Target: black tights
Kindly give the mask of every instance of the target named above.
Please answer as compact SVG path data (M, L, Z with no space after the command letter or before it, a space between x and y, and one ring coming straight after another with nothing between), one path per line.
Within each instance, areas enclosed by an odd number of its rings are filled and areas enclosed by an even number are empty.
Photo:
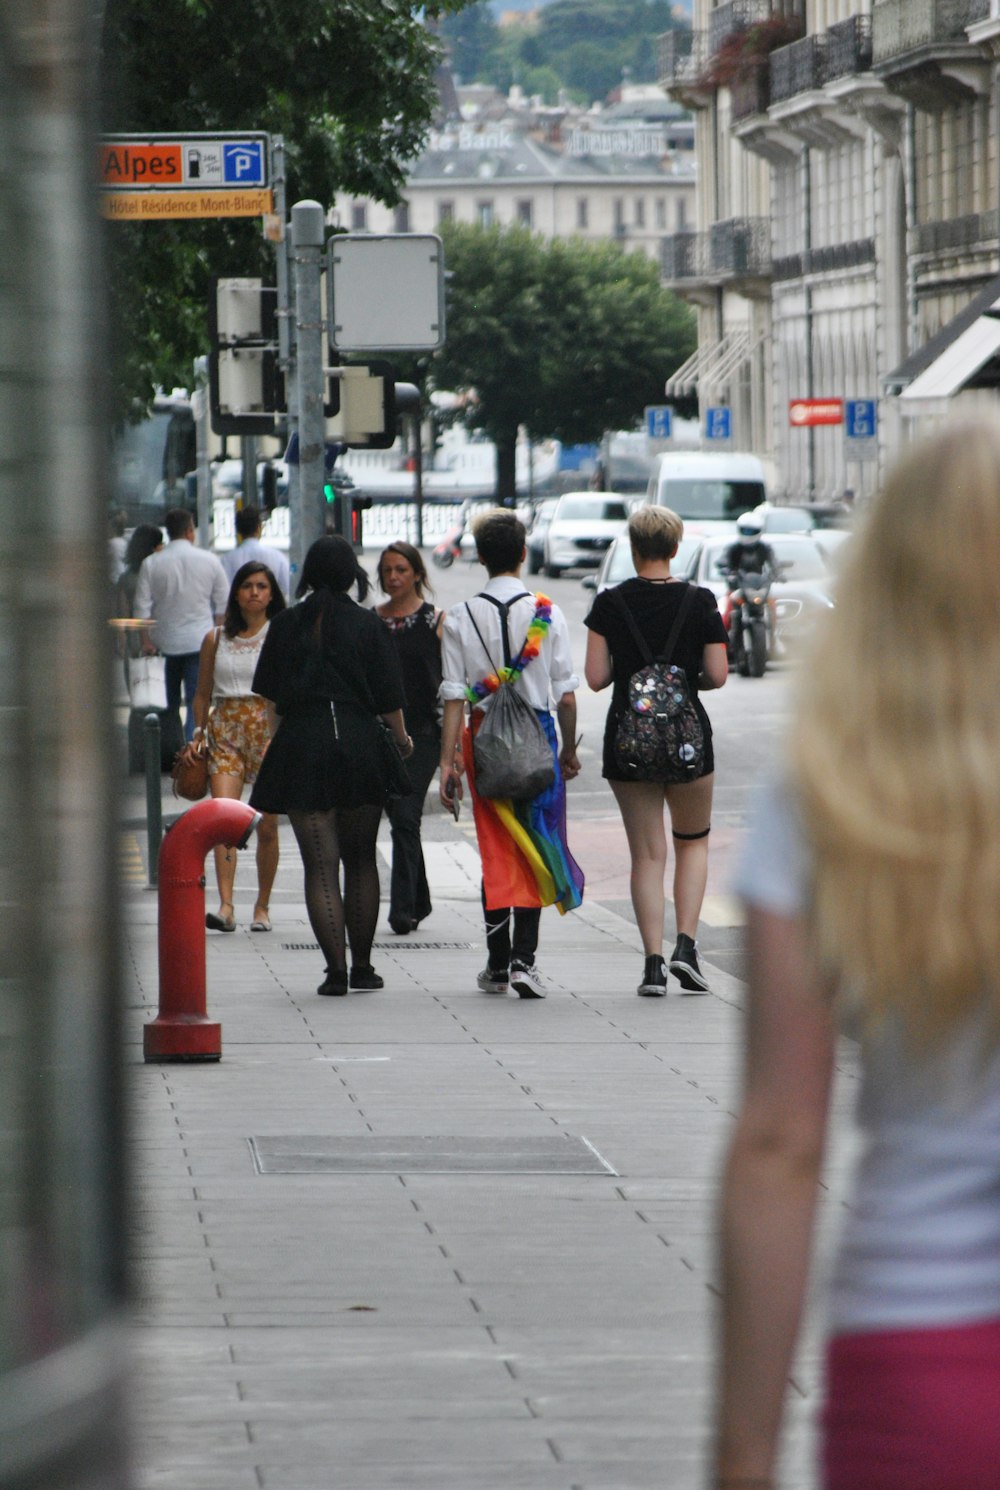
M369 967L379 908L379 883L376 854L376 844L381 807L365 805L360 807L331 809L324 812L289 812L289 817L300 851L304 867L306 907L310 922L331 974L346 971L345 927L354 967ZM344 871L344 896L340 886L341 863Z

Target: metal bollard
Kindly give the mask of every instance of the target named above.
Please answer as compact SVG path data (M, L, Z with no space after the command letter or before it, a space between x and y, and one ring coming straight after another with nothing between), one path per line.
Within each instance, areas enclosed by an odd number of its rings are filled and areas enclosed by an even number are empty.
M208 1061L221 1059L221 1024L208 1020L206 998L205 888L204 862L208 851L216 845L245 848L262 815L239 800L218 798L198 802L173 823L164 838L160 853L158 911L159 1011L157 1018L145 1026L143 1043L145 1061Z
M161 723L159 714L151 711L145 715L143 723L144 759L146 790L147 851L148 857L148 888L156 888L158 883L158 860L163 833L161 788L162 770L161 747Z

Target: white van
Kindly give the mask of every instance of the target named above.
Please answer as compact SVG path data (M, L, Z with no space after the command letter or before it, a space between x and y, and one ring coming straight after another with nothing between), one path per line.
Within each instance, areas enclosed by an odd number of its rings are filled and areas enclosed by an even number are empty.
M744 453L669 452L660 456L648 484L646 501L651 505L663 505L675 511L685 522L687 531L692 534L731 530L737 518L744 512L755 508L767 499L765 469L760 457Z

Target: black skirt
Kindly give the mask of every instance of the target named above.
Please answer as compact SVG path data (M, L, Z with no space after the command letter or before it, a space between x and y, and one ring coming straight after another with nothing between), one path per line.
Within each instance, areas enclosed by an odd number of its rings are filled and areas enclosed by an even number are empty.
M323 811L367 805L385 805L388 783L383 769L377 718L353 703L319 703L283 716L265 754L250 797L250 805L261 811L281 814L298 811Z

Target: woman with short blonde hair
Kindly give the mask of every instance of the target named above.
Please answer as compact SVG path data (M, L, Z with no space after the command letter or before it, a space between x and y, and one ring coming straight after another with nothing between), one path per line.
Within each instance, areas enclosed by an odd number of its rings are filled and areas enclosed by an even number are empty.
M690 586L670 571L684 529L679 515L664 507L643 507L632 513L627 525L637 577L598 595L586 620L588 634L585 675L595 692L614 684L605 727L602 774L609 781L621 813L631 856L630 892L644 953L643 974L636 990L641 997L664 997L669 970L685 994L709 992L708 980L698 958L697 931L707 880L714 767L710 721L698 697L699 690L722 687L728 672L726 631L711 590ZM619 724L628 709L629 682L634 673L670 646L671 636L675 638L668 662L681 670L698 718L705 751L696 775L686 781L632 777L616 757L615 744ZM677 938L668 964L663 955L666 874L668 854L665 814L669 816L674 853L673 896Z
M739 879L749 918L750 977L745 1091L726 1170L722 1201L723 1318L715 1486L770 1486L784 1398L804 1294L838 1027L861 1039L862 1074L859 1116L866 1141L832 1282L824 1423L824 1487L836 1490L993 1490L1000 1460L1000 720L1000 641L993 623L1000 552L1000 425L994 420L949 426L907 454L896 467L842 568L835 605L801 680L787 771L762 802Z

